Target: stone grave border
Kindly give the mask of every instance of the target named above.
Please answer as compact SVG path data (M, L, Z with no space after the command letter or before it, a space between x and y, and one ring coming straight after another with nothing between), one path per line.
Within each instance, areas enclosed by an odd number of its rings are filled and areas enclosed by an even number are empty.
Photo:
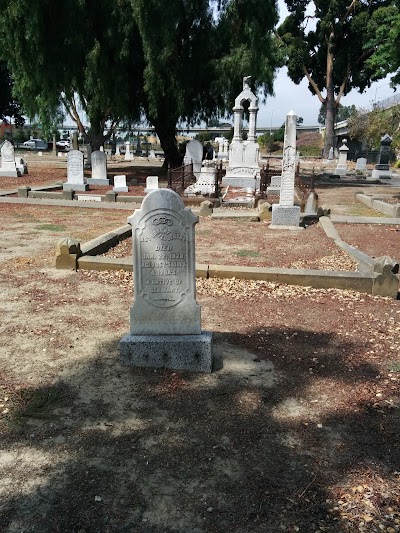
M362 203L375 210L389 216L393 218L400 218L400 203L392 204L385 202L385 198L394 198L399 196L397 195L384 194L376 195L368 195L364 193L356 193L356 199Z
M73 201L78 201L78 197L83 195L82 191L66 190L62 191L63 182L58 182L52 185L32 187L28 186L22 186L14 189L7 190L0 192L0 197L5 197L17 194L18 198L46 199ZM111 190L102 195L92 195L100 198L100 202L105 202L137 204L141 204L145 196L132 196L120 195L116 192ZM182 198L185 206L200 206L201 203L206 200L212 203L214 208L220 206L220 200L216 198L194 197ZM90 188L89 190L87 196L90 196ZM81 200L78 203L85 202Z
M351 257L358 263L358 271L335 271L281 268L251 267L205 264L195 263L196 277L206 278L231 278L275 282L323 289L330 288L353 290L362 293L397 298L399 289L399 281L396 275L400 266L392 259L388 257L374 259L341 239L331 220L324 216L319 219L326 234L331 239ZM83 244L71 238L64 238L57 246L56 269L91 270L99 271L106 270L114 270L133 271L133 258L111 258L99 256L132 235L132 227L127 224Z

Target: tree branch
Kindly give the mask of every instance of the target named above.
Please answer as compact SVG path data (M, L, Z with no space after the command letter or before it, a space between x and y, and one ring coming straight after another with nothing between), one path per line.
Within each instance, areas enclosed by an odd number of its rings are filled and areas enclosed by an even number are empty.
M348 79L350 71L350 63L348 63L346 70L346 74L340 86L337 97L335 101L335 103L338 107L341 98L343 95Z
M305 65L303 65L303 71L308 80L310 84L313 88L321 103L324 104L325 100L325 99L322 95L318 87L315 82L312 78Z
M352 10L356 5L358 0L352 0L351 4L348 6L344 15L339 22L344 23L347 18Z

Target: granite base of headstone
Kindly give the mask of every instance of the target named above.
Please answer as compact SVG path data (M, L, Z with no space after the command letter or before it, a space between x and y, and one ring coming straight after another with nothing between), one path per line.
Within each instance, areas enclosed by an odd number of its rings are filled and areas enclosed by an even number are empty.
M157 189L146 196L142 203L141 209L136 211L128 220L132 227L134 287L135 296L130 315L130 333L122 338L119 344L121 362L125 365L164 368L202 372L212 372L212 333L201 331L200 307L196 300L195 271L194 227L198 220L191 210L185 207L181 198L171 189Z
M108 186L111 184L111 180L109 179L101 179L91 178L87 178L87 183L92 186Z
M284 206L277 204L272 204L272 223L269 227L272 229L285 229L289 227L292 229L304 229L299 227L300 221L300 206Z
M267 188L267 196L270 195L274 195L278 196L280 195L281 185L281 175L274 175L276 176L271 176L271 180L270 184Z
M126 183L126 175L115 175L114 178L114 184L113 191L116 192L127 192L129 191L128 187Z
M391 179L392 175L390 170L382 170L374 169L373 171L372 169L372 174L371 176L372 180L387 179Z

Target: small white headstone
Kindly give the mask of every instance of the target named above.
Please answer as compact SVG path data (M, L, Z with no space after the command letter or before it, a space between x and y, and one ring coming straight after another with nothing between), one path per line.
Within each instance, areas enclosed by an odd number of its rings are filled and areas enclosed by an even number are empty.
M39 151L37 155L40 157L44 156L43 155L43 153Z
M118 155L119 157L120 153L120 149L118 143L116 146L116 150L115 155Z
M104 146L100 146L99 151L104 152Z
M156 157L155 152L154 150L150 150L149 153L148 157L150 158L148 159L155 159Z
M159 180L158 176L147 176L146 181L146 185L145 192L148 193L149 193L159 188L158 185L158 180Z
M128 188L126 182L126 175L115 175L114 178L114 184L113 191L116 192L128 192Z
M356 165L355 170L357 170L361 171L366 170L367 166L367 159L365 158L358 158L356 162Z

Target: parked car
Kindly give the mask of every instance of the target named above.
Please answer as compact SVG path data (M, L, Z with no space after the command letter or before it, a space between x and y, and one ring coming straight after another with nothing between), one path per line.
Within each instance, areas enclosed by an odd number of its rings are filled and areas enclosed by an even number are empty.
M31 139L25 142L24 141L23 146L29 149L39 149L43 150L47 149L47 142L41 139Z
M60 148L69 149L70 147L70 142L67 140L60 140L56 142L56 146Z

